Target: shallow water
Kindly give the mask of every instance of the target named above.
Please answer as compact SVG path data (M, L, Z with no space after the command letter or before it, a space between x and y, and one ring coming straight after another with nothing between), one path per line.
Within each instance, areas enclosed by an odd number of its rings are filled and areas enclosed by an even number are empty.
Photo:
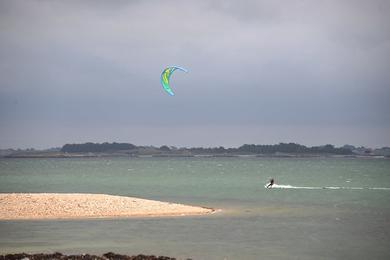
M0 221L0 249L2 253L24 252L102 253L113 251L118 253L167 255L179 258L210 259L390 259L390 161L382 159L350 159L314 158L310 159L230 158L92 158L84 159L0 159L0 192L61 192L100 193L129 196L197 205L221 209L217 214L193 217L112 219L100 220L19 221ZM277 185L271 189L263 188L270 177L274 178Z

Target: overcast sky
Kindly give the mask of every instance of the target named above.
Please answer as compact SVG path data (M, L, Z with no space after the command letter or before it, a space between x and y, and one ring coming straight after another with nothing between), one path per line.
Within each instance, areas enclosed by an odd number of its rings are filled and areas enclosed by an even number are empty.
M310 0L202 1L34 1L0 0L0 148L46 148L81 142L129 142L137 145L220 146L234 147L245 143L268 144L283 142L296 142L310 146L330 143L339 146L345 144L362 145L374 147L390 146L390 0L338 0L316 1ZM159 81L161 72L168 65L178 65L188 69L190 73L176 72L171 79L172 88L176 95L172 97L163 91Z

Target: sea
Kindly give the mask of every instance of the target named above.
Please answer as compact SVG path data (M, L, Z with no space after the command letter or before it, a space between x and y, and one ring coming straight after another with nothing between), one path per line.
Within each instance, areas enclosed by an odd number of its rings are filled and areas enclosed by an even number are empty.
M390 160L369 158L299 158L221 157L151 158L0 159L0 193L98 193L127 196L207 207L218 209L214 214L198 216L160 217L145 217L113 219L0 221L0 253L41 253L60 252L66 254L102 254L110 251L121 254L136 255L140 254L169 256L181 259L361 259L390 259ZM270 189L264 188L270 178L275 178L275 186Z

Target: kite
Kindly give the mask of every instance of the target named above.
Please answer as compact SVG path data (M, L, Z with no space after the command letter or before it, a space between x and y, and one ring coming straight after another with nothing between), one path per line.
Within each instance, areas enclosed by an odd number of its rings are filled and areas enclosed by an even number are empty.
M172 74L175 70L180 70L187 73L189 71L185 69L177 66L169 66L164 69L161 75L161 83L165 91L172 96L175 94L173 92L169 85L170 78Z

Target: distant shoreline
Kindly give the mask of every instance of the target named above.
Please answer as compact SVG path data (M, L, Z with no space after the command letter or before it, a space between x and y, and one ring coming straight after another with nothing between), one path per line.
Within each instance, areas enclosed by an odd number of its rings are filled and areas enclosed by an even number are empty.
M0 193L0 220L29 220L52 219L75 219L98 218L117 218L140 217L160 217L177 216L200 215L215 213L215 210L210 208L150 200L131 197L117 196L102 194L59 193Z
M226 148L222 146L216 147L182 147L168 146L164 145L160 147L150 146L139 146L129 143L92 143L73 144L66 144L61 147L52 148L45 150L36 150L32 148L23 150L19 149L0 149L0 158L78 158L101 157L254 157L287 158L337 157L346 158L390 158L390 147L384 147L376 149L346 145L339 147L330 144L319 146L315 146L309 147L295 143L282 143L270 145L246 144L236 147Z
M390 157L381 155L348 155L326 154L289 154L285 153L273 154L184 154L159 154L141 155L114 153L32 153L26 154L23 153L19 154L13 154L4 156L0 158L17 158L21 159L26 158L43 158L41 159L50 158L118 158L151 158L149 157L158 158L233 158L299 158L352 158L385 159L390 159Z

